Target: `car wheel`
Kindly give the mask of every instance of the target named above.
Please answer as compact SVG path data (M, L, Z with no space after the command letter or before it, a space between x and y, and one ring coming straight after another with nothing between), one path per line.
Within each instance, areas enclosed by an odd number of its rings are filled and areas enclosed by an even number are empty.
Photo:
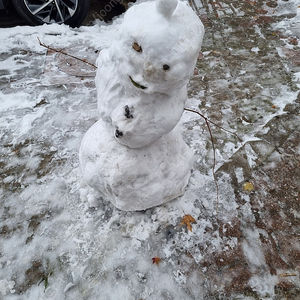
M12 0L15 7L20 16L31 25L41 25L45 23L49 24L52 23L63 23L71 26L72 27L77 27L81 25L87 14L89 9L90 4L90 0Z

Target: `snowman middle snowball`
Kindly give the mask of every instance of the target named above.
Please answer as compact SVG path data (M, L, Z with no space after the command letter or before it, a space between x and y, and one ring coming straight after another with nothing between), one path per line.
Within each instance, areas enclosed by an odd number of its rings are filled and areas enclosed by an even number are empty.
M97 63L98 67L96 81L100 119L86 133L81 144L79 155L84 180L94 194L112 202L117 208L127 211L143 210L166 202L183 194L189 179L193 162L193 154L183 140L177 124L181 118L187 97L187 82L194 68L203 38L204 28L198 17L186 3L175 0L158 0L154 2L147 2L132 6L126 13L122 22L117 30L110 47L101 51Z

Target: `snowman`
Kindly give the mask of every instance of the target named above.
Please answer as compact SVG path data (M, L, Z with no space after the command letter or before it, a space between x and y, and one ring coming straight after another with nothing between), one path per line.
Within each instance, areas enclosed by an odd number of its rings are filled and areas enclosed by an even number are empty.
M96 86L97 90L99 119L84 135L79 152L79 158L84 180L91 190L94 199L109 200L118 208L125 211L138 211L162 204L183 194L190 177L193 161L193 154L183 140L178 123L183 113L187 95L187 83L195 65L203 38L204 28L202 23L187 3L176 0L157 0L132 6L126 13L116 32L110 47L102 50L97 61Z

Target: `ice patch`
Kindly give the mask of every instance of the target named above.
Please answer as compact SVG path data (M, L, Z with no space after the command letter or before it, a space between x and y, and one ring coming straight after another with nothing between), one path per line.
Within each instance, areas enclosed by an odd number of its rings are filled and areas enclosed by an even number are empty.
M258 157L258 156L255 151L254 151L249 143L248 142L245 146L245 149L247 157L248 163L251 168L254 168L256 165L256 161Z
M237 168L236 167L235 172L237 179L238 183L240 183L244 181L243 168Z
M260 297L264 297L262 298L268 300L273 300L275 295L274 287L278 282L278 278L277 276L273 276L269 274L264 275L266 276L253 275L249 281L249 284L253 290L257 292Z
M15 178L15 176L11 175L9 176L8 176L3 179L3 183L8 184L6 183L11 183Z
M260 50L258 47L253 47L252 49L251 47L251 51L255 52L257 55Z
M0 280L0 294L3 296L7 295L11 293L15 293L14 286L15 286L15 282L13 281L9 281L5 279L4 280Z

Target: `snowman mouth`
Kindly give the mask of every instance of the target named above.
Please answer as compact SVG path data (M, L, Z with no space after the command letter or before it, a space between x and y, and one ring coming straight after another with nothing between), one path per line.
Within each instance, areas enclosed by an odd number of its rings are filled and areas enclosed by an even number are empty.
M130 80L132 84L136 87L140 89L144 89L142 90L147 89L147 87L140 84L134 81L130 75L129 76Z

